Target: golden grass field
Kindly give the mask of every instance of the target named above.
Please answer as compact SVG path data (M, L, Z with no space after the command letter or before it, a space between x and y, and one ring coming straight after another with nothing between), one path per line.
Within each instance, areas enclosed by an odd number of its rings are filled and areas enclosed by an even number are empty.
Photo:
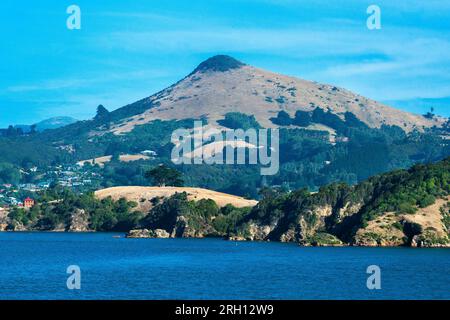
M152 187L130 186L124 186L122 187L114 187L96 191L95 194L99 199L110 197L114 200L125 198L129 201L135 201L138 205L137 210L139 211L148 212L152 206L150 200L156 197L161 197L166 198L171 196L176 193L187 192L189 200L212 199L221 207L230 204L236 207L250 207L255 206L258 202L255 200L249 200L244 198L207 189L187 187Z
M269 119L276 116L279 111L285 111L293 117L297 110L311 111L318 107L332 112L343 118L344 112L351 112L358 118L369 126L378 128L384 125L396 125L408 132L434 126L442 126L443 118L427 119L422 116L395 109L342 88L274 73L246 65L240 68L222 72L195 72L174 85L150 97L144 99L142 103L148 103L149 109L142 113L122 120L114 125L110 131L116 134L123 134L132 131L136 126L145 124L155 120L194 119L207 118L209 123L214 127L224 129L216 121L223 119L226 113L233 112L238 112L254 116L261 126L268 128L278 127ZM150 108L152 104L158 106Z
M102 156L104 157L99 157L94 159L90 159L84 160L77 162L77 165L82 166L86 163L88 163L92 165L97 164L101 167L105 166L104 165L112 160L112 156ZM136 155L124 154L126 155L120 155L118 159L122 162L129 162L141 160L146 160L150 159L150 157L143 155L138 154Z

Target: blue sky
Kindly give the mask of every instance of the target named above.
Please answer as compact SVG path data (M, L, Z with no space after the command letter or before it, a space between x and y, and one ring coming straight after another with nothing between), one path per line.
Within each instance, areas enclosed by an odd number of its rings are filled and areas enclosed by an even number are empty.
M344 87L366 96L412 112L423 113L433 106L439 114L450 117L450 1L421 0L397 1L259 0L175 0L141 0L127 1L103 0L39 1L1 0L0 5L0 128L9 124L32 123L49 117L67 115L82 119L92 117L99 103L112 110L150 95L182 78L202 61L215 54L229 54L246 63L277 72ZM68 30L66 26L66 8L73 4L79 5L82 13L82 30ZM382 29L370 31L366 26L366 9L372 3L381 7Z

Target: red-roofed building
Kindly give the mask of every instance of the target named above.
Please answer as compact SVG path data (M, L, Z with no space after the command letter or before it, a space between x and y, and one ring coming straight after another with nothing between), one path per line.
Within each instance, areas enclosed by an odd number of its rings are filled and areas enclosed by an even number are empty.
M34 206L35 202L34 200L29 197L27 197L23 202L23 206L26 208L30 208Z

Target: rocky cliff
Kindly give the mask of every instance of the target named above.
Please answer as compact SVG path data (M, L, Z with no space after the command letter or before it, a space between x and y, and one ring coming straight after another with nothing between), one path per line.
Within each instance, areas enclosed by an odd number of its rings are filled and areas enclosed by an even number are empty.
M193 208L182 198L170 199L169 203L159 205L148 214L152 223L143 223L147 227L163 228L170 237L194 237L219 236L234 240L295 242L301 245L328 246L353 245L358 246L400 246L423 247L450 247L450 158L439 163L415 166L409 170L402 170L374 177L356 186L336 184L321 188L318 193L311 193L305 189L287 193L273 191L265 196L256 206L246 212L234 213L234 219L229 218L230 213L222 210L210 210L208 215L201 208ZM158 237L156 232L144 231L150 237ZM224 225L216 223L221 219L227 222L224 228L219 228ZM132 235L140 231L132 231ZM160 221L167 221L163 225Z

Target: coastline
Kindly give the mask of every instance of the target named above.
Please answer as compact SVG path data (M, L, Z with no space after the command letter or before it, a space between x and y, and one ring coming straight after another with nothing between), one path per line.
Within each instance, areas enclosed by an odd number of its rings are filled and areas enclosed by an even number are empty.
M366 244L366 245L350 243L334 244L316 244L293 242L262 240L254 240L231 237L212 236L192 237L137 237L129 236L128 232L114 231L71 231L49 230L41 231L43 230L25 230L17 231L9 230L7 231L0 231L0 234L70 234L74 235L93 234L110 234L112 238L129 239L161 239L195 239L199 240L206 239L213 239L222 240L228 242L266 243L293 244L302 247L313 247L318 248L322 247L333 248L356 247L365 248L404 248L427 249L450 249L450 245L417 246L397 245L399 246L389 245L376 245Z
M346 243L336 244L296 242L292 241L278 241L253 239L245 239L241 237L219 236L211 236L211 235L195 237L147 236L130 236L130 232L123 231L73 231L51 230L21 230L19 231L9 230L0 231L0 235L3 234L68 234L76 235L91 234L108 234L112 235L112 238L129 239L161 239L195 239L199 240L206 239L213 239L222 240L228 242L264 243L269 243L292 244L305 248L310 247L318 248L322 247L331 248L357 247L362 248L401 248L424 249L450 249L450 244L444 245L440 244L430 245L422 245L410 246L406 245L366 244Z
M206 295L213 299L239 298L270 299L351 299L374 298L374 292L360 289L366 282L368 276L366 270L369 265L379 265L385 275L383 284L388 289L376 293L376 298L423 299L434 297L448 298L447 274L441 274L432 270L448 270L448 250L407 250L410 248L367 248L361 247L319 248L299 247L293 243L257 242L233 242L215 238L193 239L181 238L145 240L114 238L115 233L21 233L0 234L2 259L0 266L2 270L0 295L16 299L174 299L202 299ZM67 268L72 265L78 265L82 273L82 289L76 292L66 289ZM410 283L420 283L426 285L419 288ZM40 290L31 290L38 285Z

